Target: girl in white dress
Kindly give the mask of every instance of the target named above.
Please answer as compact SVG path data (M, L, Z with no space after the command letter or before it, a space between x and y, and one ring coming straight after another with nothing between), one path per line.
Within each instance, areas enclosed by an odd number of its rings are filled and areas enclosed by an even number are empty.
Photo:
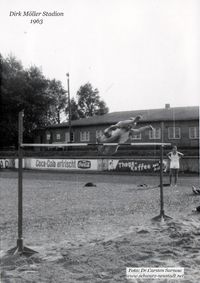
M172 185L172 178L174 175L174 182L175 188L177 185L178 177L178 173L180 166L180 159L183 155L183 153L177 151L177 146L173 146L172 151L167 154L167 155L170 160L170 185Z

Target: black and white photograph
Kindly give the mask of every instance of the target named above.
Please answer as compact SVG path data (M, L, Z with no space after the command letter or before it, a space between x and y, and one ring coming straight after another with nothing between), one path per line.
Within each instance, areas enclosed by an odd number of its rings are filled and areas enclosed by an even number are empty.
M0 224L0 283L144 283L200 283L200 207L199 144L200 70L200 0L194 0L4 0L0 1Z

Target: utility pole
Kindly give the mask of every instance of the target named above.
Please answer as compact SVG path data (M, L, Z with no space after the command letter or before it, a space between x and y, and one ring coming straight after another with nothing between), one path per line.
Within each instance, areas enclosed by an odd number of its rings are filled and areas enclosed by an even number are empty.
M70 144L72 142L71 129L71 105L70 92L70 88L69 77L69 73L66 74L67 78L68 93L68 100L69 114L69 140Z

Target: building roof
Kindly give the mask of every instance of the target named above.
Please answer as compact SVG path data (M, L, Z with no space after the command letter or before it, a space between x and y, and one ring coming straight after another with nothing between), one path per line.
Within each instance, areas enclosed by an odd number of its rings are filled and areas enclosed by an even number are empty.
M199 118L199 106L190 106L188 107L173 107L157 109L141 110L126 111L112 112L104 115L98 116L94 116L89 118L85 118L77 120L72 121L71 125L74 126L83 126L102 125L107 124L105 125L117 123L118 121L127 119L131 117L134 117L138 115L142 115L143 118L142 118L141 122L145 122L166 121L170 121L177 120L175 121L192 120L198 120ZM55 124L57 125L50 126L50 128L60 128L67 127L68 125L68 121L67 123Z

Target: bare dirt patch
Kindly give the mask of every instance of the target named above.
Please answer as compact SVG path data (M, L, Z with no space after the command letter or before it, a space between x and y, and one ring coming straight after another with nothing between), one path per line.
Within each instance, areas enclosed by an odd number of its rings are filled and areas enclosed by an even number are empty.
M200 197L192 194L191 185L198 185L198 178L181 178L177 188L164 187L165 203L165 212L174 218L170 221L163 223L152 223L151 218L159 214L159 189L152 186L159 183L159 179L152 176L127 176L79 175L25 172L24 178L24 244L40 252L29 258L6 255L6 251L16 244L17 234L17 174L1 172L0 192L1 196L1 256L2 282L117 282L126 282L125 275L126 266L134 267L145 266L160 267L158 266L185 267L185 279L180 282L199 283L200 275L199 269L200 259L199 253L200 245L200 214L191 212L200 202ZM97 187L84 187L85 183L90 181L95 183ZM137 185L142 183L149 184L149 188L139 188Z

